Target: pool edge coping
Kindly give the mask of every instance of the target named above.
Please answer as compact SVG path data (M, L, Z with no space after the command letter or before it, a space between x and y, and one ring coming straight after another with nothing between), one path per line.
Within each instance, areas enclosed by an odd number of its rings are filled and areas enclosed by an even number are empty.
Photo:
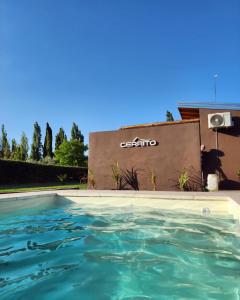
M38 191L30 192L16 193L0 194L0 201L8 199L15 200L20 199L22 200L28 198L28 199L33 197L37 198L42 197L53 196L78 197L121 197L142 198L161 199L165 199L172 200L170 199L181 200L204 200L221 201L232 200L240 206L240 191L229 191L207 192L193 192L171 191L128 191L106 190L57 190L55 191Z
M150 199L154 201L159 199L160 200L172 201L181 200L193 202L194 206L197 201L204 202L223 202L227 202L228 208L228 214L232 215L234 219L240 220L240 191L229 191L207 192L193 192L171 191L127 191L105 190L58 190L54 191L39 191L18 193L4 194L0 194L0 203L2 202L6 203L8 201L26 200L36 198L45 197L58 196L74 198L80 197L84 198L97 197L102 198L104 197L109 199L114 198L125 198L127 201L127 198L138 198L139 200ZM72 199L68 200L78 203ZM191 210L191 206L189 206L188 210Z

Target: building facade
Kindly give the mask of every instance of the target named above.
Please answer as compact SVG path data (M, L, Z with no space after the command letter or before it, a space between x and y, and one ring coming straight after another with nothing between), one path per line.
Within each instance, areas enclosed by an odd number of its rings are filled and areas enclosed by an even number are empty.
M126 126L114 131L96 132L90 133L89 142L89 169L94 179L96 189L116 189L116 183L114 179L114 169L117 165L122 177L121 185L117 188L127 189L154 190L179 190L179 176L186 175L189 177L187 189L192 190L200 190L204 188L208 174L217 174L219 177L220 189L240 189L240 183L237 173L240 168L240 110L236 110L190 107L179 107L182 120L173 122L163 122L131 126ZM218 114L226 111L230 112L233 122L232 126L226 127L220 127L216 129L209 129L209 114ZM91 181L88 188L92 188ZM133 185L130 184L132 179Z

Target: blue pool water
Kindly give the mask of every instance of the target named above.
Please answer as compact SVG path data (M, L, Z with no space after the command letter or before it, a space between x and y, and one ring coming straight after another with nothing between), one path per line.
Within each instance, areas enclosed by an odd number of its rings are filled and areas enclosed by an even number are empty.
M180 213L131 207L127 208L82 209L78 205L70 204L60 207L42 208L22 211L15 214L1 216L0 223L0 300L9 299L73 300L77 299L86 300L94 299L103 300L114 299L136 300L145 299L240 299L240 251L239 226L231 219Z

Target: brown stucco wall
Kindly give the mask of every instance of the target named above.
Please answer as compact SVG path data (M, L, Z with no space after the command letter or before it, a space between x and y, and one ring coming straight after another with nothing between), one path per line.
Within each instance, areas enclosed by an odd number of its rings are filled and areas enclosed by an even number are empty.
M149 173L149 169L153 169L158 178L157 183L157 190L176 190L179 173L186 169L199 180L201 176L200 149L199 122L192 123L140 128L127 129L114 131L90 133L89 144L89 169L93 172L96 185L96 189L114 189L114 182L112 178L112 174L111 165L118 161L121 169L129 169L133 167L138 169L139 188L142 190L152 190L152 186ZM157 140L159 145L151 147L120 148L120 142L132 141L136 137L147 139L149 138Z
M224 109L225 110L200 109L200 122L201 144L204 144L206 147L206 151L204 155L203 170L204 176L206 181L207 174L219 172L220 174L220 189L240 189L240 183L236 174L238 169L240 169L240 111ZM218 130L218 140L219 150L217 154L216 147L216 133L212 130L208 128L208 114L220 112L224 112L225 111L231 111L234 123L234 127L231 128L221 129Z

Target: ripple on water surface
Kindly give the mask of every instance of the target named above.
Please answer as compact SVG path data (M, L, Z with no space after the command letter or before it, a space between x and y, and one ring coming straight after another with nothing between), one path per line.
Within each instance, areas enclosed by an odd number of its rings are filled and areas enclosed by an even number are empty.
M1 218L0 225L0 299L42 299L81 299L85 300L96 299L100 300L115 299L168 299L240 299L240 254L239 227L233 220L226 218L205 217L198 215L175 212L134 208L82 209L76 205L67 205L59 208L31 210L15 215L9 215Z

